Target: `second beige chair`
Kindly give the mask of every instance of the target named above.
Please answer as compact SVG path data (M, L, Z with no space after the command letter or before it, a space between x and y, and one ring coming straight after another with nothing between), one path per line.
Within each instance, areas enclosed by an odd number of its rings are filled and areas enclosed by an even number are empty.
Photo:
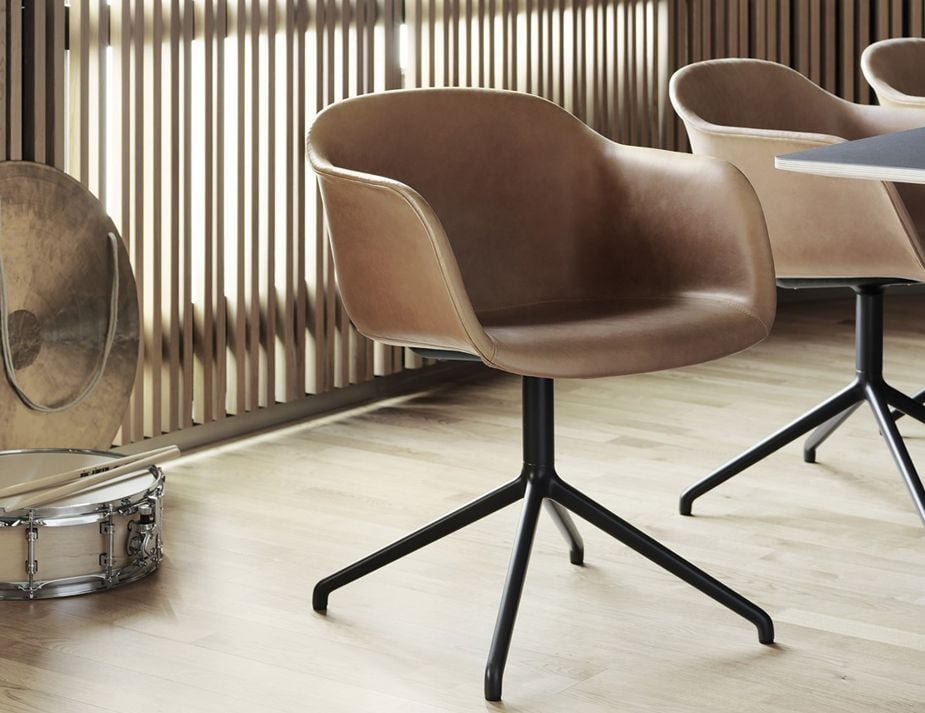
M861 68L866 79L876 93L880 105L921 111L925 118L925 38L897 38L877 42L867 47L861 56Z
M785 172L774 168L775 156L848 140L922 126L916 113L850 103L832 95L787 66L759 60L729 59L695 63L676 72L670 83L671 101L686 125L693 152L727 159L743 171L757 191L766 217L779 285L791 288L844 286L856 292L856 373L848 386L815 408L682 493L680 504L681 514L690 515L694 500L787 444L816 428L803 448L806 462L815 462L817 449L860 404L868 402L921 518L925 521L925 490L892 416L889 406L925 422L925 407L889 385L883 378L883 293L889 285L925 281L925 187L841 179Z
M913 121L920 126L925 126L925 37L887 39L872 44L865 49L861 57L861 65L864 76L875 92L880 105L917 113ZM920 404L925 398L925 387L912 396Z

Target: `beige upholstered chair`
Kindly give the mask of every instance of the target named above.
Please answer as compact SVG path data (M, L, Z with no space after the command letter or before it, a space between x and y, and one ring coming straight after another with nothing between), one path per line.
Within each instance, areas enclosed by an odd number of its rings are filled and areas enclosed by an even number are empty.
M869 403L921 517L925 520L925 491L888 408L892 406L925 422L925 407L888 385L882 377L883 324L882 303L884 289L891 284L925 281L925 187L804 175L774 169L774 156L832 143L921 126L916 112L853 104L833 96L787 66L758 60L732 59L697 63L678 70L670 82L671 102L685 123L694 153L726 159L742 170L759 194L768 227L779 284L791 288L847 286L856 292L856 377L845 389L689 489L681 497L681 513L690 514L693 500L812 429L816 429L803 448L806 462L815 462L817 448L864 400Z
M861 65L864 76L877 95L880 105L897 108L918 109L925 117L925 38L898 38L877 42L867 47L862 54Z
M333 590L520 499L525 501L486 669L485 694L490 701L500 699L502 677L537 520L543 501L571 545L571 562L581 564L584 550L568 509L754 623L764 644L773 641L772 622L760 609L560 479L553 468L553 379L616 376L693 364L744 349L767 335L775 307L771 258L759 203L744 177L729 164L711 159L617 145L601 137L558 106L529 95L501 91L447 89L387 92L344 101L325 110L315 121L308 139L309 158L320 182L341 293L348 313L363 334L389 344L410 347L428 356L474 360L523 377L523 466L515 480L316 584L312 606L323 612Z

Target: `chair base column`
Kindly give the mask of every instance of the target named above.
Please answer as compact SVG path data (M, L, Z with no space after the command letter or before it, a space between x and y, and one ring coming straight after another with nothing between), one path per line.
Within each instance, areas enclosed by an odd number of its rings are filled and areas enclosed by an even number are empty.
M762 609L563 481L554 470L552 380L524 377L524 465L518 478L361 560L318 582L313 591L313 606L316 611L325 612L332 591L492 513L520 499L524 501L485 670L485 698L493 702L501 699L503 675L508 656L540 511L545 504L570 547L570 560L575 564L582 564L584 551L580 534L569 516L569 511L594 525L752 623L757 628L759 642L773 644L774 632L772 619Z
M925 490L894 421L895 417L889 407L925 423L925 407L914 397L909 397L888 384L882 377L883 337L883 285L856 285L856 378L850 385L787 426L726 464L709 476L689 487L680 497L679 509L682 515L691 515L694 500L793 441L812 431L804 446L804 461L815 463L817 448L864 402L869 403L888 447L905 482L920 518L925 524Z

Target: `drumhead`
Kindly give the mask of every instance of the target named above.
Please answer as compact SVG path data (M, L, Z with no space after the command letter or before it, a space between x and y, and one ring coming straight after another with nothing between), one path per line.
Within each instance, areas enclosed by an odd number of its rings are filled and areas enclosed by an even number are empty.
M35 509L36 516L42 518L91 513L106 509L110 505L117 507L134 503L156 487L162 476L155 467L140 469L99 487L81 492ZM0 488L74 469L93 466L124 455L112 452L66 449L37 449L33 450L0 451ZM25 513L15 507L17 503L24 496L19 495L0 500L0 504L5 510L0 516L0 520L21 519Z

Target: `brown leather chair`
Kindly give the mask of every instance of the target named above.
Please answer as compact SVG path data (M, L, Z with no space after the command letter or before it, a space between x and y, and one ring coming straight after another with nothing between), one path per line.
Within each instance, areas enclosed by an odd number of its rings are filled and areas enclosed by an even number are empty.
M748 177L761 200L769 232L779 285L791 288L845 286L856 292L856 377L845 389L687 490L681 497L680 512L689 516L695 499L812 429L816 429L804 445L804 460L815 463L817 447L863 402L868 401L920 515L925 520L925 491L888 407L925 421L925 407L886 383L882 374L883 338L882 300L885 288L893 284L925 281L925 187L797 174L774 169L774 156L843 141L922 126L916 112L854 104L833 96L787 66L759 60L729 59L695 63L676 72L670 82L670 100L685 123L694 153L722 158L736 165Z
M344 101L321 112L311 129L307 149L321 187L339 285L347 312L361 333L385 343L409 347L426 356L474 360L523 377L523 467L516 479L318 583L312 596L315 610L326 611L329 592L522 498L524 503L486 669L485 697L500 700L501 681L539 512L543 501L571 546L571 562L581 565L584 545L567 511L575 513L757 625L762 643L773 641L773 623L763 611L560 479L553 465L553 380L631 374L703 362L743 349L766 337L776 309L771 258L760 207L751 187L739 172L722 161L612 144L553 103L525 94L484 90L438 89L387 92Z
M861 66L863 74L877 95L880 105L897 108L916 109L925 114L925 38L898 38L876 42L865 49L861 57Z

